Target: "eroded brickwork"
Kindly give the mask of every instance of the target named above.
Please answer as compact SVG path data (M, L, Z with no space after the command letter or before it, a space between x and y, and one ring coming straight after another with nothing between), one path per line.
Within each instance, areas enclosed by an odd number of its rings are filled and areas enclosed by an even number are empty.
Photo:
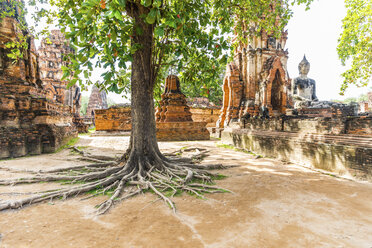
M217 127L221 128L228 125L232 121L239 121L242 117L263 115L278 116L285 113L287 108L293 105L290 97L291 81L288 76L287 67L288 52L284 49L287 38L287 33L283 32L280 38L277 39L273 36L269 35L265 32L261 32L261 36L256 36L241 43L239 47L234 51L234 58L233 62L227 65L225 78L223 84L223 105Z
M180 83L178 77L173 75L171 75L166 78L165 87L165 91L161 96L160 107L158 113L156 113L158 123L159 122L190 122L192 121L190 109L187 104L186 96L181 92L180 87Z
M372 117L341 117L337 118L325 117L319 118L288 116L268 119L252 118L243 121L237 125L229 127L222 132L222 142L250 150L263 155L297 163L305 164L344 175L354 176L360 178L372 180Z
M114 105L107 109L95 109L95 123L96 131L110 131L108 132L117 131L130 131L132 127L131 116L131 109L129 105Z
M6 48L5 44L11 41L16 41L19 31L16 18L4 18L0 23L0 66L1 64L0 76L0 158L15 157L31 154L37 154L54 151L70 138L76 136L77 132L72 122L73 117L71 107L62 104L49 98L41 78L39 62L32 36L28 38L28 49L24 51L24 57L14 62L6 55L10 53L10 50Z
M165 85L165 90L162 95L162 99L160 102L160 106L157 110L155 116L156 116L157 138L160 141L170 141L193 140L210 140L210 134L206 127L207 122L196 122L192 120L190 109L187 103L185 95L181 91L178 77L174 75L169 75L166 80Z
M100 109L106 109L108 108L107 101L107 97L106 92L102 91L101 91L95 86L93 86L91 94L89 98L89 100L87 108L86 116L94 118L95 116L95 112L93 111Z

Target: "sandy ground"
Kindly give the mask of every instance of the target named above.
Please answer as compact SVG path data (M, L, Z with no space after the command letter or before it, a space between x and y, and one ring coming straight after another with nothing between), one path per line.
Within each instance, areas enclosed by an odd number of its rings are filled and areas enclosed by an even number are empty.
M159 143L163 152L172 152L184 146L206 148L209 152L203 163L220 163L240 166L221 171L227 178L216 182L219 186L230 189L233 193L207 195L208 200L201 200L185 194L173 199L177 207L177 214L173 214L165 204L150 193L136 197L118 204L108 213L102 216L96 216L94 206L103 201L105 197L98 197L83 201L78 198L39 204L16 211L5 211L0 213L0 247L157 247L320 247L372 247L372 184L336 178L295 165L264 158L256 159L252 155L228 149L216 147L217 140L206 142L183 142ZM76 161L76 155L71 155L68 150L60 153L0 161L0 178L25 176L25 173L9 172L7 168L37 171L87 163ZM128 145L128 137L92 137L83 136L78 145L96 154L103 153L118 157ZM61 187L57 184L43 183L34 185L22 185L11 187L0 187L0 201L24 197L30 192Z

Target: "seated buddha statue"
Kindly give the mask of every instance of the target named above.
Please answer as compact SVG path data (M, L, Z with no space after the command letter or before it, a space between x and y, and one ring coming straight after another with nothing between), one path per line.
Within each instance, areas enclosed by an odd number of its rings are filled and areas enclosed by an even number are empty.
M293 99L295 103L294 107L297 108L307 107L311 105L311 103L319 100L316 96L316 85L315 80L308 78L307 75L309 72L310 68L310 64L307 60L305 56L304 56L303 60L300 62L298 67L300 76L294 79L293 78L292 87L292 91Z

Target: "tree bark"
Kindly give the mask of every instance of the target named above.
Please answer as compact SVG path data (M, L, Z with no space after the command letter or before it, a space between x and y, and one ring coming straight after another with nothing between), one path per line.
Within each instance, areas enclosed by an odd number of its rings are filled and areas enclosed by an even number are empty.
M138 165L138 160L145 158L151 164L158 158L163 158L158 147L156 137L156 128L154 104L153 92L154 84L154 80L152 76L152 72L154 69L152 63L152 59L154 36L153 38L154 25L146 23L144 19L139 16L145 14L147 10L141 6L137 6L137 8L132 8L132 16L134 20L133 43L140 46L133 55L131 82L131 103L132 125L130 154L128 164ZM144 170L148 170L149 168L145 166Z

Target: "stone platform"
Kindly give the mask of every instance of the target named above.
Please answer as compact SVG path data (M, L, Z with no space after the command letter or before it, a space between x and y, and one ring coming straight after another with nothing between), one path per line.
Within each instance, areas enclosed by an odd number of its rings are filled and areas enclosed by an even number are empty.
M246 149L265 156L277 158L286 161L297 163L351 177L372 181L372 118L358 118L344 118L336 119L324 118L302 119L283 119L279 118L266 120L256 119L249 120L245 123L227 128L222 132L221 139L223 143Z
M210 134L206 127L207 122L156 122L156 133L158 141L185 141L206 140L210 140Z

